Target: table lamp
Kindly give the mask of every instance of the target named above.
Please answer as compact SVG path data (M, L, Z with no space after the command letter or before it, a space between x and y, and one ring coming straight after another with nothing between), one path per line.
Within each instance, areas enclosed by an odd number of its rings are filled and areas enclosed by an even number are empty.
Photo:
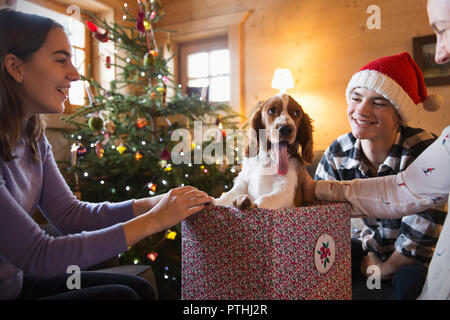
M275 70L272 81L271 87L275 89L279 89L281 94L282 93L286 93L288 88L289 89L294 87L294 83L292 75L289 69L282 69L280 68Z

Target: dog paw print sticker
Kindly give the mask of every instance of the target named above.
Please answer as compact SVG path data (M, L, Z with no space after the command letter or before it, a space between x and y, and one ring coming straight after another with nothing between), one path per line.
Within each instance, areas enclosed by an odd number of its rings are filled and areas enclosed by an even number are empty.
M320 273L326 273L330 269L333 264L335 260L335 243L331 236L327 234L322 234L316 242L314 258L315 260L315 265L317 269Z

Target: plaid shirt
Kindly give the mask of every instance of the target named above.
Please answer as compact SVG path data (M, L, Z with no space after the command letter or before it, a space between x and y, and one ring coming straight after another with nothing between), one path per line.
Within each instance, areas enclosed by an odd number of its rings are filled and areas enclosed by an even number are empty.
M430 261L447 213L439 208L431 208L423 212L397 219L383 219L371 218L363 219L366 226L360 235L365 250L375 252L384 262L396 250L405 256L414 257L417 261L427 265ZM363 153L360 140L355 138L351 132L337 138L325 152L316 170L315 180L351 180L357 178L366 178L373 177L368 167L363 161ZM421 129L404 126L400 126L396 139L386 159L379 167L377 176L383 176L396 174L406 169L414 160L424 150L435 140L436 136Z

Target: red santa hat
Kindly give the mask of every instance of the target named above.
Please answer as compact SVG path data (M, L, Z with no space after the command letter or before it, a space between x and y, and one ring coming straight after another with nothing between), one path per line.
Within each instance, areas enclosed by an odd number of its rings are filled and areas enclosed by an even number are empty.
M443 105L443 98L439 95L428 95L425 84L423 74L416 63L408 53L404 52L403 53L391 56L380 58L369 63L360 69L351 79L347 87L346 92L347 101L350 101L350 96L353 90L358 87L362 87L373 90L387 99L394 105L404 123L409 121L419 107L423 107L426 111L436 111Z

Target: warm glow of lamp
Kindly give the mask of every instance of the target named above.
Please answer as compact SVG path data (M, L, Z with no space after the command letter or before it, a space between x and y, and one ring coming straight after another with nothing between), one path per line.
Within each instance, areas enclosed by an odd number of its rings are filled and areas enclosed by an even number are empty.
M292 75L289 69L276 69L273 76L271 87L275 89L279 89L281 94L282 93L286 93L287 89L293 88L294 87L294 83Z

